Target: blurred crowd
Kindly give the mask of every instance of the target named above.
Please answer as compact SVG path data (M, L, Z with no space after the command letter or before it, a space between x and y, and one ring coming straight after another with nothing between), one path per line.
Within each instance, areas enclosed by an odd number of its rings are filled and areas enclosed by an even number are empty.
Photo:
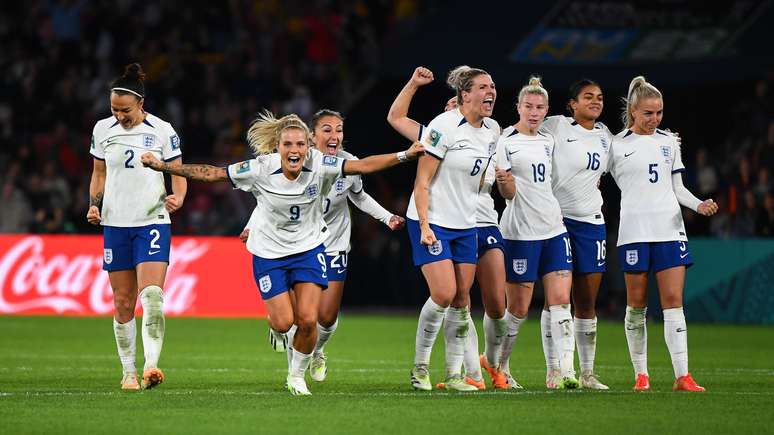
M262 107L277 113L295 112L306 119L321 106L344 109L373 83L384 44L413 26L420 8L415 0L351 0L329 1L232 0L224 2L166 2L54 0L4 4L0 20L0 169L3 205L0 209L0 232L69 233L98 231L85 222L91 165L88 149L92 127L97 120L110 116L108 84L123 72L124 64L138 60L147 72L145 108L170 122L183 140L184 160L230 163L248 156L243 137L247 125ZM193 234L238 234L254 205L248 196L233 192L226 183L218 186L190 183L184 211L173 218L174 232Z
M242 137L248 123L262 107L278 113L295 112L306 119L321 106L344 111L375 82L384 46L415 27L422 11L417 0L354 0L326 1L232 0L225 2L163 2L58 0L6 4L0 18L0 126L0 233L72 233L98 232L85 221L91 165L88 148L93 123L109 115L108 84L130 60L141 62L147 74L147 109L171 122L183 140L184 160L222 164L239 160L249 155ZM714 197L720 206L720 215L704 220L687 210L685 214L689 235L727 238L774 237L774 196L771 178L774 159L774 81L761 80L750 89L741 89L729 105L732 113L716 115L726 121L715 142L691 153L685 184L700 198ZM175 234L238 235L254 204L249 196L232 190L228 184L190 183L184 211L173 218ZM380 239L371 222L363 223L361 237ZM390 197L390 186L379 180L375 196Z

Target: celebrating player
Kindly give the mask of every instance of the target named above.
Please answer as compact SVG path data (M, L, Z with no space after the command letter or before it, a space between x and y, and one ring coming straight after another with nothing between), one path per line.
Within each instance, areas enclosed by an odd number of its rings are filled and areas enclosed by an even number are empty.
M513 379L511 384L505 374L495 370L496 365L489 365L485 361L498 361L502 338L505 334L505 277L502 236L497 225L498 218L491 195L491 187L497 179L500 191L512 197L515 186L512 175L504 171L496 171L494 163L488 162L484 182L478 196L478 205L476 209L476 225L478 245L478 261L476 271L476 277L481 288L484 310L485 353L479 358L478 352L478 338L472 319L469 324L468 342L466 342L464 360L465 376L464 381L481 389L485 388L481 373L480 361L489 371L495 388L521 388ZM418 88L433 81L433 74L428 68L417 67L411 78L398 95L392 105L388 114L388 122L400 133L410 139L420 136L425 127L407 116L411 101ZM447 104L446 110L453 110L456 106L456 97Z
M260 225L253 225L246 247L253 255L253 274L268 311L272 329L286 333L294 324L297 329L289 351L289 369L285 385L293 395L310 395L304 379L304 374L309 365L317 339L317 322L321 291L328 286L327 266L324 243L328 229L323 219L324 199L342 176L376 172L417 157L423 153L423 146L416 141L407 151L351 160L323 154L309 145L310 134L306 124L293 114L277 119L268 111L252 123L247 133L248 143L258 157L222 168L202 164L171 166L158 160L150 152L142 155L143 164L155 170L206 182L231 181L235 188L259 194L262 202L257 208ZM294 292L295 303L291 303L290 289Z
M596 320L595 304L605 266L606 246L606 230L601 209L603 201L598 185L600 178L607 167L612 135L606 126L600 122L596 122L602 111L604 103L602 91L599 84L585 78L571 85L567 107L571 117L561 115L548 117L541 126L541 131L551 134L555 140L551 178L553 193L559 204L570 242L573 260L572 299L575 311L574 324L581 370L580 387L607 390L607 386L600 382L593 371L596 346ZM552 343L550 310L545 305L541 314L541 332L547 370L546 383L547 388L556 388L561 380L559 365Z
M425 132L426 154L419 161L413 194L407 211L409 235L411 240L414 264L420 267L430 290L430 296L422 308L417 326L415 364L411 372L411 384L415 389L430 390L429 363L432 348L443 321L446 341L446 369L445 388L463 391L476 391L477 386L466 383L461 374L465 345L470 332L469 293L475 273L478 254L476 226L476 211L478 207L478 196L500 132L499 125L490 118L496 98L496 89L490 75L481 69L460 66L450 72L447 82L455 91L458 107L437 116L428 126Z
M150 389L164 381L164 374L157 366L164 338L165 322L163 311L163 287L169 260L171 231L169 214L177 210L182 206L187 190L186 180L179 176L171 176L172 195L167 194L163 175L143 167L138 160L140 154L144 153L164 159L168 167L179 168L182 162L179 138L170 124L144 110L143 106L145 99L144 74L140 65L135 63L127 66L124 74L111 83L110 103L113 116L97 122L93 130L90 152L94 161L90 187L90 200L87 219L90 224L103 226L104 248L103 268L107 271L114 295L115 313L113 326L119 357L123 368L122 389L133 390L139 389L135 364L136 342L136 329L134 315L138 291L143 309L143 320L141 330L145 360L141 386Z
M511 170L516 179L517 190L514 198L508 200L500 222L506 249L507 332L499 364L500 371L510 373L509 358L521 325L526 319L536 279L541 278L545 289L545 297L550 313L551 340L558 354L561 378L556 388L578 388L573 369L574 344L572 316L570 310L570 290L572 282L572 261L570 241L563 223L560 205L552 192L552 159L555 143L553 136L538 131L548 110L548 95L538 77L532 77L519 93L517 107L519 119L515 125L504 130L498 145L503 152L497 154L498 165L505 170Z
M648 272L653 271L656 277L664 319L664 336L671 358L675 375L674 390L705 391L693 379L688 370L687 331L682 299L686 268L693 263L690 253L680 207L685 206L705 216L712 216L719 209L712 199L700 201L683 186L681 174L685 169L681 157L680 146L674 136L657 128L663 117L663 99L659 90L640 76L631 80L623 114L625 130L616 135L610 164L611 172L621 191L620 224L617 247L627 289L627 306L625 318L625 331L635 375L635 391L650 390L647 362L647 334L646 321Z

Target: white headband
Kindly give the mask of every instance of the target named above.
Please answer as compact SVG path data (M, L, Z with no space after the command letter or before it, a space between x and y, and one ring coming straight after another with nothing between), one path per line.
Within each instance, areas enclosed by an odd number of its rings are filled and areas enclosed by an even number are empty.
M135 95L141 99L144 98L142 95L137 92L127 88L119 87L115 87L110 90L112 91L123 91L128 92Z

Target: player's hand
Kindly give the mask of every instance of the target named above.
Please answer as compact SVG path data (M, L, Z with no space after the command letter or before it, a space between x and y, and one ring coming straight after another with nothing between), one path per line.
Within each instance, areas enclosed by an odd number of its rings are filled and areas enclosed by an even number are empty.
M447 102L445 106L444 111L448 111L456 109L458 105L457 97L455 96L450 98Z
M513 181L514 179L511 171L507 171L502 169L495 165L495 172L496 182L499 184L507 184Z
M704 216L711 216L718 212L718 207L717 203L715 203L713 199L707 199L701 203L698 207L697 212Z
M141 155L140 160L143 166L148 167L159 172L162 167L162 162L158 159L150 152L147 152Z
M421 235L420 240L421 244L427 246L431 246L438 241L432 229L427 225L421 226Z
M246 228L239 234L239 238L241 242L246 243L248 239L250 231L248 228Z
M404 227L405 225L405 220L403 217L396 215L392 215L394 216L391 216L387 224L388 227L393 231L398 230Z
M99 225L101 221L101 216L100 211L98 207L93 205L89 207L86 218L89 223L93 225Z
M425 154L425 147L423 143L415 141L410 148L406 150L406 157L410 160L414 160L421 156Z
M409 82L418 87L420 87L430 83L434 80L433 72L427 68L423 67L417 67L414 71Z
M183 200L177 197L173 194L172 194L165 197L165 208L169 213L173 213L183 206Z

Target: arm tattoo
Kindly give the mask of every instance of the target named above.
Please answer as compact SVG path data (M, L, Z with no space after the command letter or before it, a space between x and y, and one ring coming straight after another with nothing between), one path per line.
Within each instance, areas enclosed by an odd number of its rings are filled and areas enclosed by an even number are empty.
M172 166L167 163L163 163L161 167L161 171L167 173L180 176L194 180L212 182L226 180L226 169L204 164L184 164L176 166Z
M104 192L97 192L95 196L90 196L89 201L89 207L94 206L101 209L101 207L103 200Z

